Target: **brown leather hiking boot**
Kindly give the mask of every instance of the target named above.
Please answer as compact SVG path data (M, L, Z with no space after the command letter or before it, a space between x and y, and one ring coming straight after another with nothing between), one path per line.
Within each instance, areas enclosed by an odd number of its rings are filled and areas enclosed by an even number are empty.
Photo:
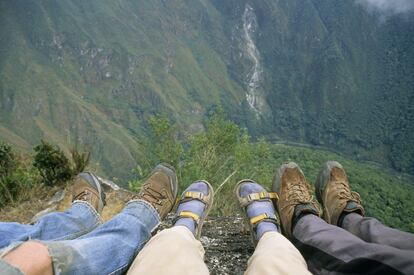
M338 222L342 214L348 212L348 213L355 212L364 215L364 209L362 206L360 195L356 192L351 191L350 188L347 176L341 164L335 161L328 161L320 172L315 185L316 187L316 196L323 206L323 217L326 222L335 225L340 225Z
M293 162L289 162L282 165L279 169L273 181L272 191L279 193L279 199L276 203L280 218L283 232L288 238L292 237L292 232L293 230L292 225L295 219L299 217L301 214L310 213L320 216L320 208L318 204L314 199L309 183L307 182L303 173L297 164Z
M104 205L106 204L105 199L105 194L102 189L101 184L97 177L93 173L89 172L82 172L75 178L74 183L72 189L72 201L84 201L88 203L101 215Z
M174 206L177 194L177 179L176 174L174 168L166 164L158 164L154 169L148 179L143 184L139 193L132 199L139 199L144 200L148 202L156 209L160 216L160 220L164 219Z

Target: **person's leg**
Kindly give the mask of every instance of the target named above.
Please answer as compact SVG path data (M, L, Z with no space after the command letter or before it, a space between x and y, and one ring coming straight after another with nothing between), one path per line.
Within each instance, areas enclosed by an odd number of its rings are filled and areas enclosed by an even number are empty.
M364 217L364 211L360 197L358 193L351 191L348 179L345 171L341 164L335 161L329 161L324 165L319 174L316 183L316 193L319 200L324 207L324 218L328 223L339 226L343 228L367 242L388 245L397 248L407 250L414 250L414 235L384 226L377 219Z
M414 251L401 250L388 246L366 242L345 230L339 227L331 225L327 223L315 215L310 214L304 216L297 221L293 231L293 242L307 261L309 269L315 273L338 273L381 274L410 274L414 269Z
M375 218L364 217L358 214L350 213L344 217L342 222L341 227L362 239L367 242L381 244L391 246L400 249L405 250L409 250L414 251L414 235L412 234L388 227L384 225Z
M58 241L41 241L47 248L52 263L52 267L55 274L120 274L125 272L132 259L150 237L154 230L174 205L177 187L175 172L169 167L159 165L154 170L152 174L144 184L139 194L115 217L93 231L74 240ZM28 261L19 254L13 264L7 261L7 257L28 243L17 243L11 245L1 256L0 264L8 264L21 270ZM29 264L34 268L39 267L40 262L34 261Z
M266 232L260 239L255 249L255 251L248 262L248 267L244 275L254 275L293 274L311 274L308 270L307 265L303 257L298 250L288 239L278 232Z
M173 227L163 231L155 235L142 250L135 259L128 272L129 275L151 274L155 274L159 275L166 274L172 275L177 274L189 274L210 274L204 262L204 250L199 240L203 223L212 205L213 199L213 189L209 183L204 181L196 181L185 190L182 195L177 209Z
M89 232L101 224L100 214L104 204L104 195L97 177L90 173L81 173L74 181L72 196L73 196L73 203L70 208L63 212L57 212L48 214L40 218L37 222L32 225L28 225L11 222L0 222L0 249L9 245L10 243L18 241L26 241L30 239L45 240L65 240L74 239Z
M290 241L280 234L280 225L277 213L273 205L272 200L277 200L277 194L268 192L260 185L250 180L243 180L238 183L235 190L236 195L246 216L246 221L250 228L253 244L256 246L255 251L249 260L247 269L245 275L252 275L256 274L260 275L283 274L310 274L307 268L306 262L299 252Z
M187 275L198 274L196 275L210 274L204 261L204 249L200 241L196 239L191 231L186 226L175 226L173 227L162 231L154 236L140 252L135 259L128 272L131 275L138 275L155 274L160 275L164 274L177 275Z
M347 231L335 225L331 225L319 218L320 211L312 195L311 189L299 167L294 163L283 164L274 180L273 190L278 192L280 197L277 204L285 234L291 237L293 242L305 258L310 271L319 274L333 273L370 274L392 274L409 273L414 267L413 252L400 250L392 247L368 243L353 235ZM331 220L338 220L340 216L333 206L328 213ZM356 209L361 210L362 205L356 204L357 200L352 196L353 204L349 204L349 210ZM344 196L343 187L333 190L341 190L340 195ZM329 193L330 200L334 202L333 195Z
M55 274L109 274L113 273L117 274L125 271L135 255L150 237L153 230L159 225L160 219L158 213L148 202L139 200L129 202L122 212L106 223L100 226L93 231L74 240L58 241L39 241L42 245L46 246L49 254L51 264L48 268L53 268ZM36 269L44 269L44 261L40 261L36 258L25 258L21 251L29 242L25 242L14 246L2 256L1 260L23 271L26 266ZM10 262L8 256L13 257L14 261Z
M48 275L53 275L52 263L47 247L43 244L34 241L26 242L9 253L3 258L3 262L0 261L0 270L2 270L2 274L8 275L17 274L35 275L39 274ZM32 265L33 261L37 263L36 265ZM2 268L1 263L5 266ZM20 268L16 268L17 265Z

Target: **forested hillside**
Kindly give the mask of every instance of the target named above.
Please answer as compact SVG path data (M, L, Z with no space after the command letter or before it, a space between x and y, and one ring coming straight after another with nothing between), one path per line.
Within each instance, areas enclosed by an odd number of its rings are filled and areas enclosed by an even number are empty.
M414 35L414 17L412 11L383 17L378 11L370 11L356 1L328 0L225 0L156 0L152 1L110 0L68 1L0 0L0 139L14 144L27 153L42 137L67 149L75 146L85 147L93 153L92 165L108 176L124 179L133 178L132 169L145 160L141 140L149 134L148 117L163 112L180 126L182 136L202 130L204 116L217 105L221 105L229 117L242 127L246 127L253 137L265 137L273 141L299 142L326 147L342 152L355 159L376 161L399 171L414 173Z
M298 163L305 174L307 180L312 187L321 168L326 161L336 160L342 163L348 175L352 190L359 192L368 216L373 216L390 226L414 233L414 223L412 217L414 210L414 191L413 178L399 176L374 165L361 163L327 151L301 147L270 143L263 140L254 143L248 134L234 123L224 118L222 113L216 112L203 122L207 130L182 139L178 137L179 126L164 116L151 118L149 138L141 141L145 160L134 171L134 179L129 181L127 186L121 181L120 183L133 192L138 192L141 186L156 165L161 162L172 164L176 169L180 193L193 182L202 179L209 181L215 189L213 215L224 216L233 216L241 210L234 194L234 189L238 181L248 178L262 184L270 191L274 174L284 161L293 161ZM33 157L17 155L12 146L0 144L0 220L16 220L36 214L22 210L40 211L48 205L48 201L53 194L65 186L70 187L71 179L81 171L94 169L88 166L89 154L85 152L75 151L66 156L55 146L43 142L34 148L35 152ZM118 202L116 207L107 207L112 215L121 209L123 204ZM71 203L68 195L66 202Z

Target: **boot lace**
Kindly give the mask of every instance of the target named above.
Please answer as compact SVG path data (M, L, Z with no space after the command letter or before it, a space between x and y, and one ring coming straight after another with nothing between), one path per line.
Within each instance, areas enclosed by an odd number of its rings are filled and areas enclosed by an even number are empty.
M310 191L310 187L309 183L300 181L299 181L291 183L287 187L287 196L288 204L283 207L284 208L291 206L295 206L299 204L304 204L313 203L313 198L314 198Z
M168 197L164 194L154 189L149 185L144 185L142 190L141 193L136 197L139 199L144 199L153 204L153 205L162 206L167 198Z
M360 196L357 192L351 191L350 192L349 185L345 182L343 182L341 181L336 183L339 190L338 197L339 195L339 199L343 199L347 201L353 201L357 203L361 204L361 200Z
M92 193L90 191L86 190L83 191L76 195L73 199L73 201L78 200L89 201L91 198Z
M336 185L339 190L338 195L339 199L344 201L347 203L351 201L356 203L360 205L362 204L362 200L360 196L357 192L351 191L348 184L347 183L342 181L338 181L337 183L336 181ZM342 205L338 205L336 208L336 209L340 209Z

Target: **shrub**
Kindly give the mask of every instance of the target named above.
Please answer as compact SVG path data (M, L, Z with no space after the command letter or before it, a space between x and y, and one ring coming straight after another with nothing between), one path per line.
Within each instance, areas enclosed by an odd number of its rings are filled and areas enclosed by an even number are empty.
M150 120L151 139L146 141L146 151L143 153L147 156L146 161L139 166L134 171L138 179L129 182L128 185L131 190L138 191L142 181L156 164L163 161L173 165L176 169L179 182L184 184L179 186L181 190L194 181L200 179L208 180L214 187L217 194L215 202L216 208L221 211L229 211L233 206L233 201L229 204L228 198L233 189L234 183L233 177L237 174L238 167L235 163L235 159L236 151L245 149L251 151L249 143L250 137L233 122L225 119L224 114L219 108L205 122L205 131L198 133L187 138L179 139L178 130L177 125L172 124L168 118L163 116L152 117ZM245 167L248 167L248 163L245 163Z
M60 148L42 140L40 144L34 147L35 155L34 154L33 166L36 167L44 181L45 185L52 186L65 181L69 180L73 175L70 163L68 159Z
M30 194L33 187L39 184L39 180L38 176L23 159L18 157L14 152L11 146L2 142L0 145L0 207L3 207L11 203L15 203L27 198Z
M0 177L3 177L11 174L16 170L17 166L17 162L15 154L12 149L12 147L8 144L1 142L0 145Z
M183 153L183 148L177 137L178 135L177 127L174 124L173 126L167 116L162 115L150 118L149 122L152 134L149 143L150 147L148 147L153 149L150 155L154 155L153 158L156 162L166 162L174 166L177 166Z
M73 176L74 176L84 171L89 164L91 155L92 154L88 151L82 151L77 148L73 148L71 151L72 163L71 168L71 172Z

